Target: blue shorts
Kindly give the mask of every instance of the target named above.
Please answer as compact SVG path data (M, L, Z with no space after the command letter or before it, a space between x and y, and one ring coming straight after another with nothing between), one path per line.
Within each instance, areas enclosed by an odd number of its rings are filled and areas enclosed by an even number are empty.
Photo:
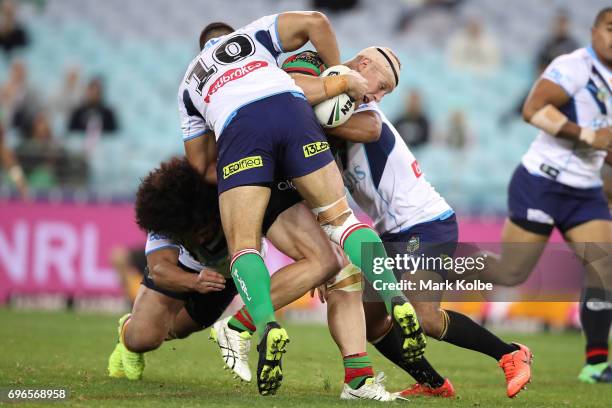
M232 188L245 185L268 185L277 178L291 179L309 174L323 167L334 160L325 135L310 106L303 95L288 92L271 96L251 103L239 109L219 137L217 142L218 152L217 174L219 194Z
M517 167L509 184L508 197L509 219L515 224L528 231L543 235L549 235L555 225L563 233L576 226L592 220L612 220L606 197L602 187L588 188L574 188L544 177L531 174L522 164Z
M405 254L415 257L421 257L433 259L439 258L452 257L457 249L458 241L458 225L455 214L453 214L447 218L435 220L415 225L406 230L399 233L385 233L380 237L383 242L387 252L388 257L402 256ZM440 262L431 262L434 266L430 269L425 269L440 274L445 279L447 275L447 271L441 267ZM396 275L401 275L403 271L396 270ZM399 280L402 276L397 276Z

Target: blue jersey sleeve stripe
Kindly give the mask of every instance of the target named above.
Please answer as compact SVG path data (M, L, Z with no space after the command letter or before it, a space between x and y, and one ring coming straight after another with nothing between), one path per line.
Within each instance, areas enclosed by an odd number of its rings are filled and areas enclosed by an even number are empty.
M202 131L192 135L183 135L183 141L187 141L204 135L211 132L209 129L206 129Z
M280 14L276 16L274 24L275 31L276 41L280 49L280 51L284 53L285 51L283 47L281 39L279 35L278 26L278 19Z
M145 255L148 255L152 253L162 249L173 248L179 250L180 250L180 247L177 245L167 244L157 247L153 248L147 251L145 251Z
M543 74L540 78L545 79L557 85L562 88L565 93L570 97L574 96L573 95L564 85L562 82L561 78L555 76L550 74Z

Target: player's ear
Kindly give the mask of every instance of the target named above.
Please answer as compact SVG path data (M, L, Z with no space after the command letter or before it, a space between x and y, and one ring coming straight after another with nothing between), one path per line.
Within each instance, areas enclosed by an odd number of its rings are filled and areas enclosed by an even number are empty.
M358 64L361 70L369 66L372 62L373 61L369 58L362 56Z

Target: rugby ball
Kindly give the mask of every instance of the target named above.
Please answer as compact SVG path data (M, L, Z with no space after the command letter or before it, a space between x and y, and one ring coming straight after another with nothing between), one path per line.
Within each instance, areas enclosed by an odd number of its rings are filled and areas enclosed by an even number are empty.
M344 124L352 115L355 110L355 101L346 94L344 93L320 103L314 107L314 111L319 122L324 128L333 128ZM346 74L351 69L343 65L339 65L328 68L321 75L322 77Z

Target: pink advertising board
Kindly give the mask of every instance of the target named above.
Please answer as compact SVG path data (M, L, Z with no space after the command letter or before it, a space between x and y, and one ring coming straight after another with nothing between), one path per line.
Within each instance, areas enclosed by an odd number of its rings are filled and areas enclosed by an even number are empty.
M118 280L110 265L109 257L113 248L119 246L137 247L144 245L145 234L138 229L134 221L132 204L103 204L35 203L27 204L16 202L0 201L0 303L6 301L8 294L60 293L73 296L122 295ZM460 239L464 242L496 242L500 236L503 220L496 218L482 220L460 217ZM288 259L271 247L266 262L272 272L288 263Z
M77 296L108 294L109 295L121 294L118 280L109 263L109 256L113 247L121 245L143 245L145 236L134 223L132 204L112 205L90 204L50 204L36 203L26 204L15 202L0 202L0 301L5 299L11 293L27 294L32 293L60 293Z

